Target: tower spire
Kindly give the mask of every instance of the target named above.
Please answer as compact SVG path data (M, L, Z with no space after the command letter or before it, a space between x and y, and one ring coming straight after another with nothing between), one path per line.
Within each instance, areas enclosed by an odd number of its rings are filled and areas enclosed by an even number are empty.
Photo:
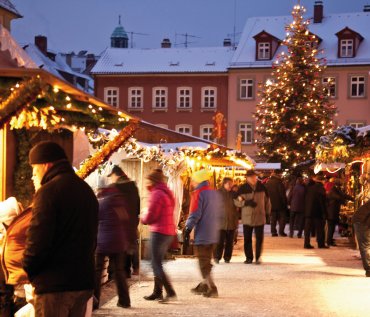
M119 25L121 25L121 15L119 15Z

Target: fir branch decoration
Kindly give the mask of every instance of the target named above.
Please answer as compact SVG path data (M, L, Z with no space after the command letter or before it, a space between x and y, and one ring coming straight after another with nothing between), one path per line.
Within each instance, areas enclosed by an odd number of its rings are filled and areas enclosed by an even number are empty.
M23 110L30 102L34 101L42 90L45 85L42 84L39 75L30 79L25 80L11 88L11 93L6 97L1 99L0 108L0 128L12 118L12 116L15 116Z
M84 179L89 175L97 168L102 164L107 161L114 152L123 145L126 140L130 138L135 130L137 129L138 123L132 120L126 127L121 130L115 138L107 143L89 159L83 164L77 172L77 175Z

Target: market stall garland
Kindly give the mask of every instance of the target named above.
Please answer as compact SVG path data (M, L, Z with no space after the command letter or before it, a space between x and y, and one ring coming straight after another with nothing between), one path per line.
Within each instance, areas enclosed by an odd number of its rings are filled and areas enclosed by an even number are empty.
M114 139L103 145L101 149L95 153L92 157L88 158L81 166L79 170L77 171L77 175L84 179L94 171L100 165L105 163L109 159L111 155L121 147L127 139L131 137L134 131L136 130L138 123L134 121L132 121L116 135Z
M39 76L36 76L29 79L24 80L18 84L18 82L11 86L4 89L3 84L0 91L1 92L0 99L0 128L10 120L14 116L20 113L30 102L34 101L42 90L46 85L42 83ZM1 83L5 82L2 79Z
M247 169L252 169L255 163L244 153L217 147L213 145L207 149L199 148L178 148L165 151L161 144L157 145L141 145L136 140L131 138L124 143L122 148L127 154L127 156L142 159L144 162L155 161L159 163L167 174L171 174L171 171L177 169L178 165L186 161L188 167L193 170L199 169L208 165L231 166L241 166ZM92 135L89 133L89 140L93 147L98 148L107 143L117 134L117 131L114 130L110 131L101 131Z
M333 163L338 162L347 163L352 161L356 157L363 156L366 151L368 151L370 144L370 129L363 128L364 130L354 128L350 126L342 126L329 135L321 137L318 145L316 149L316 159L317 163Z
M119 112L114 112L84 101L79 100L73 96L66 93L59 89L43 82L42 78L38 75L27 79L19 79L15 84L13 79L6 86L4 78L0 78L1 87L0 88L0 127L9 121L12 129L30 128L34 127L52 131L59 128L79 129L85 129L92 132L100 127L107 128L115 128L120 129L125 127L127 123L125 117L121 116Z
M79 129L91 134L101 127L121 130L116 138L107 144L90 159L85 161L78 173L80 177L85 178L102 163L108 160L111 154L130 137L137 126L137 120L131 119L119 111L108 107L101 107L93 103L88 102L77 94L68 94L58 87L48 84L39 74L25 78L16 78L0 77L0 128L9 123L10 128L14 130L17 137L17 150L18 156L14 171L15 179L15 188L22 201L27 204L32 195L32 183L30 175L30 167L28 163L28 151L31 145L30 140L38 131L43 130L51 133L55 131L62 132L66 130L75 131Z

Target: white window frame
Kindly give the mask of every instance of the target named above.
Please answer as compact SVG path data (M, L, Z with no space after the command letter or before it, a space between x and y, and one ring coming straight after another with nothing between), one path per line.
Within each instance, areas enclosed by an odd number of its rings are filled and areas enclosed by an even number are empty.
M271 58L271 44L268 42L258 42L257 51L257 59L260 60L270 60Z
M363 75L355 75L350 77L350 95L349 93L350 98L365 98L366 96L366 77ZM356 89L356 93L354 95L353 92L353 87L356 86L355 91ZM362 87L363 94L362 95L360 94L361 88L360 90L361 85ZM360 79L361 77L362 79L362 80Z
M353 57L354 55L354 40L352 39L341 39L340 42L340 57L344 58L349 57Z
M211 124L200 125L200 138L201 138L208 141L213 141L213 132L214 126ZM209 131L205 131L206 128Z
M144 91L143 87L130 87L128 91L128 109L143 109L143 101ZM140 106L137 106L138 100L140 97ZM136 94L139 90L140 94ZM135 94L132 93L135 92Z
M253 144L253 123L249 122L240 122L238 125L238 133L240 132L242 135L242 144ZM250 140L247 140L248 132L250 132ZM248 127L244 127L243 129L243 126L250 126Z
M108 104L114 107L119 108L119 88L117 87L105 87L104 90L104 101ZM114 92L116 93L113 93Z
M192 88L190 87L178 87L177 90L177 108L183 110L192 109ZM188 106L184 106L184 101L186 104L186 100L187 98ZM189 93L188 95L184 94L181 93L185 91L186 91Z
M152 101L152 108L156 110L166 110L168 107L168 88L166 87L153 87L153 89L152 96L153 94ZM157 106L157 98L159 98L161 99L161 105L163 100L164 102L163 106ZM161 91L161 93L159 96L156 92ZM162 94L163 91L163 96Z
M254 79L252 78L243 78L239 80L239 99L244 100L250 100L254 99Z
M329 96L329 98L336 98L337 96L337 82L336 77L332 76L325 76L324 78L323 76L322 82L325 86L325 88ZM329 78L330 80L330 84L328 84L329 82Z
M201 105L202 109L207 110L213 110L217 109L217 87L203 87L202 90L202 101ZM213 104L211 107L210 104L213 99ZM208 93L212 91L214 92L211 94Z
M182 134L187 135L192 135L193 130L192 125L184 124L180 124L175 126L175 131ZM189 129L189 132L184 132L183 129Z
M350 121L348 125L356 129L364 127L366 124L366 123L362 121L363 122L359 121L352 121L351 123Z

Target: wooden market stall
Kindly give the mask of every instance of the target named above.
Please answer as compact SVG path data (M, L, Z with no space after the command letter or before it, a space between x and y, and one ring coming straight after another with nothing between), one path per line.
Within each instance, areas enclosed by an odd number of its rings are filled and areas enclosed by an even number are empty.
M335 130L332 134L322 137L316 151L316 163L315 172L322 170L332 174L340 173L343 180L346 193L356 198L354 202L349 202L342 206L340 214L340 220L342 227L340 230L343 236L348 236L350 242L355 243L352 221L352 217L355 211L359 207L370 198L370 126L356 129L352 127L346 126Z

